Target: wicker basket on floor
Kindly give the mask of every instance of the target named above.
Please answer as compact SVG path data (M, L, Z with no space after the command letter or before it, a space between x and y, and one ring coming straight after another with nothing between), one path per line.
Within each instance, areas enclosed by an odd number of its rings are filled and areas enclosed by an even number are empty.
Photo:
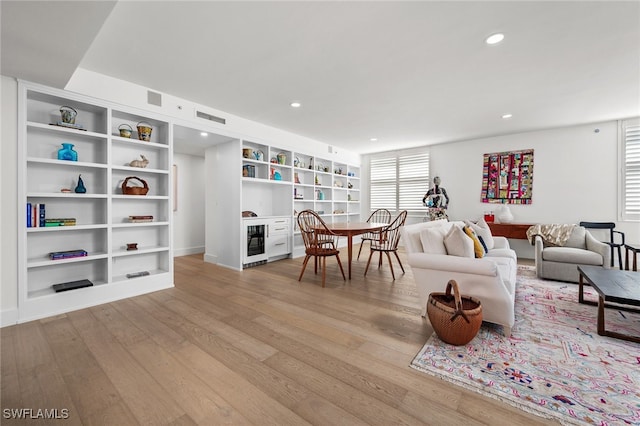
M481 303L478 299L468 296L461 296L459 292L458 285L455 280L449 280L445 293L434 292L430 294L427 304L427 311L428 317L438 337L445 342L454 345L464 345L470 342L476 335L482 323L482 308ZM450 293L453 288L453 294Z

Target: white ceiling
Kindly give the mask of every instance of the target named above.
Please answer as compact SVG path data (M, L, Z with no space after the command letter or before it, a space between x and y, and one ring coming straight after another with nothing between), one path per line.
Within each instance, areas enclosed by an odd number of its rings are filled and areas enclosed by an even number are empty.
M219 1L17 2L2 0L2 74L63 88L76 66L88 69L344 148L362 153L622 118L640 115L640 1L587 1L492 1L415 1L223 2ZM507 38L496 47L484 44L485 36L502 31ZM300 100L302 107L294 110L288 103ZM505 112L514 114L508 121L500 118Z

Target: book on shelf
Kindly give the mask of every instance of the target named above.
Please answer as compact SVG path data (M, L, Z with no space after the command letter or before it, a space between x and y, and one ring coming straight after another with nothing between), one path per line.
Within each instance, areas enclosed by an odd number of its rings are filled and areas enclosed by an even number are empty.
M45 215L46 217L45 210L45 204L43 203L38 203L38 223L39 227L44 227L45 225Z
M76 224L76 219L74 218L53 218L49 219L45 219L44 222L44 226L46 227L59 226L75 226Z
M94 285L89 279L84 279L82 280L73 281L56 284L52 286L55 292L60 292L80 288L89 287Z
M52 260L56 260L88 256L88 252L82 249L71 250L54 252L49 252L49 258Z
M128 217L129 222L133 223L148 222L152 222L153 220L153 216L151 215L133 215Z

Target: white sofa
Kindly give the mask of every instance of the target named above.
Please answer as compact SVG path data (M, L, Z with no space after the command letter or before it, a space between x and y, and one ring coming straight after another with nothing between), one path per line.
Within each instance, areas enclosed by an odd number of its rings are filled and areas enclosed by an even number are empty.
M402 238L409 264L412 269L422 307L422 316L426 316L426 307L430 293L445 291L447 283L450 279L456 280L462 294L479 298L483 307L483 320L492 323L502 325L504 335L509 337L514 321L514 311L517 264L516 253L510 248L507 238L491 236L489 228L483 234L491 240L484 243L490 250L481 258L456 256L445 253L440 247L441 241L433 241L435 234L446 235L452 226L464 226L463 222L440 221L426 222L403 226ZM434 229L425 232L426 228L442 227L437 233Z

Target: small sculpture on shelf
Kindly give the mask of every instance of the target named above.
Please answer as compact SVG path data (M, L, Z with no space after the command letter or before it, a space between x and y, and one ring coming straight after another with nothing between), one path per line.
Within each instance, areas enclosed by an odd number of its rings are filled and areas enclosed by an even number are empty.
M87 191L83 181L80 174L78 178L78 182L76 187L75 188L75 193L80 193L84 194Z
M131 161L128 165L131 167L146 168L149 163L149 161L145 156L141 154L141 156L140 154L141 160L136 159L136 160Z
M129 251L138 250L137 243L126 243L126 250Z
M61 106L60 109L62 123L67 124L71 124L71 125L75 124L75 120L77 115L77 111L73 108L69 106Z
M152 128L150 124L146 122L143 122L145 121L137 123L138 138L139 140L148 142L151 140Z
M126 124L121 124L118 128L120 136L126 138L130 138L132 134L133 130L131 126L125 123Z

